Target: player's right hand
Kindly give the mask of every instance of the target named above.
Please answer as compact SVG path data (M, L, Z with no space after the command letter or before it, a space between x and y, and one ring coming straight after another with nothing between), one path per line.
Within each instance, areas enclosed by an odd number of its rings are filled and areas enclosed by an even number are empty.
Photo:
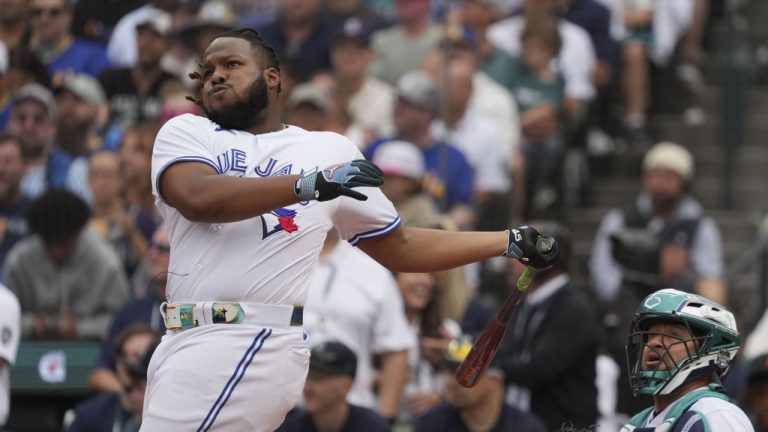
M366 160L360 159L349 162L333 165L322 170L307 173L298 179L295 186L296 195L301 199L308 200L326 201L337 198L342 195L363 201L367 200L367 196L351 189L357 187L380 187L383 183L383 173L376 165Z
M533 268L535 270L545 270L551 267L559 255L559 251L557 243L553 238L543 236L534 228L526 225L507 230L509 237L507 250L503 255L508 257L517 259L522 263Z

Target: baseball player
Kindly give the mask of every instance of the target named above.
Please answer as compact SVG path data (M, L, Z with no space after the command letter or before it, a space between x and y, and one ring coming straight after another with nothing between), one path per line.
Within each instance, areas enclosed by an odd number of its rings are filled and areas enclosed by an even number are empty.
M644 394L653 395L654 405L634 416L620 432L710 432L748 432L754 430L744 412L732 402L720 382L720 376L726 373L740 346L740 340L734 315L719 304L700 296L673 289L662 289L646 297L637 309L626 350L630 371L630 384L635 395Z
M550 266L556 254L544 256L535 249L539 233L528 227L498 232L449 232L402 227L393 205L380 192L381 170L365 160L351 141L333 133L308 131L281 123L278 104L281 76L275 50L250 28L225 33L212 40L202 57L199 70L190 75L200 83L200 104L208 118L185 114L168 121L158 134L153 152L152 178L156 204L168 227L171 249L166 304L162 307L167 331L150 364L142 431L274 431L300 396L308 368L309 350L302 326L302 307L307 297L307 288L327 231L335 227L341 237L393 271L431 271L458 266L499 255L520 259L537 268Z

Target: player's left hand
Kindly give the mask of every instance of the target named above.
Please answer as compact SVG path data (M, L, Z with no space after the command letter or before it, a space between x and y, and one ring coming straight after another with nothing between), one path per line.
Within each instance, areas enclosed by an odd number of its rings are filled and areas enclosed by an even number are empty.
M375 164L363 159L353 161L330 166L321 171L306 174L296 181L296 195L303 199L322 201L326 201L337 198L342 195L363 201L367 200L367 196L351 189L357 187L377 187L383 185L383 173Z
M503 255L508 257L517 259L522 263L533 268L535 270L545 270L551 267L559 256L559 251L557 243L554 239L542 236L537 230L526 225L507 230L509 237L507 250Z

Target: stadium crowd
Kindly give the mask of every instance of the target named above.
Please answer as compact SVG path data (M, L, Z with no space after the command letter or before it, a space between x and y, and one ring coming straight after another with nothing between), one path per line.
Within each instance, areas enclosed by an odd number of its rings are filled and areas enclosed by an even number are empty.
M253 27L274 47L280 59L285 123L313 131L332 131L347 137L386 174L383 189L406 225L455 230L503 230L513 221L529 222L561 242L559 265L539 275L514 316L497 359L475 389L461 389L451 377L471 342L484 329L522 269L504 259L432 274L391 273L330 231L310 290L303 323L314 348L303 401L279 430L509 431L616 430L650 401L632 397L624 350L634 310L645 296L669 286L729 305L719 228L689 191L696 162L685 148L650 133L652 83L661 73L671 74L685 94L700 94L706 86L697 65L710 8L706 0L0 0L0 283L0 382L0 431L9 416L10 376L19 343L30 341L90 341L102 344L88 381L93 394L66 414L63 429L73 431L139 430L148 359L165 329L159 306L164 300L170 250L167 230L155 208L150 173L154 137L166 120L184 113L204 115L192 99L199 90L189 75L212 37L232 28ZM567 209L585 205L590 159L606 152L643 154L642 185L634 205L606 213L595 237L586 280L571 277L575 263ZM768 311L751 335L742 334L743 350L724 383L759 432L768 432Z

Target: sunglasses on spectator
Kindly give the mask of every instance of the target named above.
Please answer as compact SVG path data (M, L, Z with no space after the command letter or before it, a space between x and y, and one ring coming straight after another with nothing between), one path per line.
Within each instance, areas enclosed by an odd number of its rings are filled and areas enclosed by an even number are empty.
M53 18L58 17L65 9L58 7L60 8L36 8L32 9L33 16L38 18L45 14Z
M170 246L169 244L151 243L150 248L159 252L166 253L170 252Z

